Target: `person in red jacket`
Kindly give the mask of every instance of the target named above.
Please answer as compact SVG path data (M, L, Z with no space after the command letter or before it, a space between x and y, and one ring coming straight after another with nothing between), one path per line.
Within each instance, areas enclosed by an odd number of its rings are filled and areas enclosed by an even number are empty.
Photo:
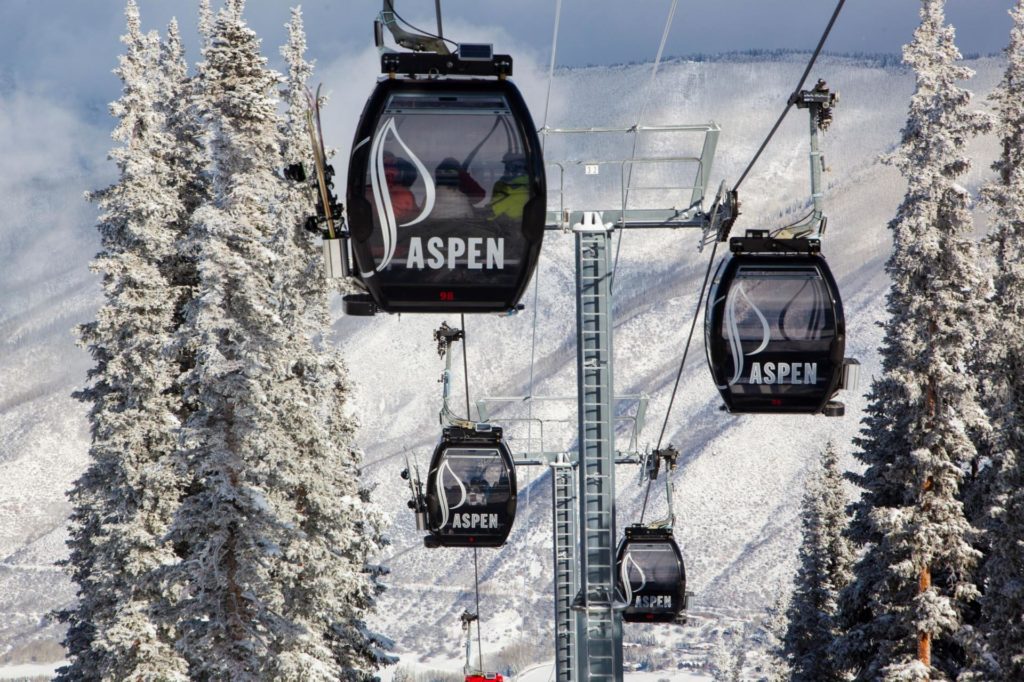
M419 210L415 196L409 188L415 181L415 170L407 162L403 163L393 154L385 151L383 159L385 172L385 177L395 218L400 224L413 220L418 214Z

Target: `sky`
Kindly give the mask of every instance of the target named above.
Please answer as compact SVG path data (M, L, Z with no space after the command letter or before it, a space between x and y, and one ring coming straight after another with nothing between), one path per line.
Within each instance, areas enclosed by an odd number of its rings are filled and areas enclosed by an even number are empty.
M111 73L121 48L118 37L123 31L124 0L0 0L0 92L27 91L105 116L107 103L118 96L119 83ZM836 4L833 0L679 0L666 55L713 54L754 49L812 49ZM563 0L557 59L559 67L653 60L672 0ZM556 0L442 0L446 36L471 42L475 35L497 36L496 52L517 50L545 67L549 59ZM825 48L833 52L898 53L915 28L920 3L915 0L849 0ZM311 55L322 67L362 54L372 43L372 22L381 6L380 0L307 0L302 3ZM958 30L958 44L964 54L1000 52L1008 38L1010 0L947 0L947 16ZM277 48L286 40L284 26L289 16L290 0L249 0L246 13L251 25L264 38L264 51L274 67L280 64ZM164 29L171 16L179 18L192 61L196 59L195 17L198 0L138 0L145 29ZM429 30L436 28L432 0L397 0L396 9L409 21Z

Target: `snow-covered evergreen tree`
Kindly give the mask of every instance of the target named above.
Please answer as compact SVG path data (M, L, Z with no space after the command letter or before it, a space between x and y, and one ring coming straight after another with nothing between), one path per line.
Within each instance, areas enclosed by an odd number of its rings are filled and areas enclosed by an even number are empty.
M187 229L187 223L195 209L208 199L209 184L206 172L209 160L203 139L202 123L199 108L200 95L197 91L197 79L190 77L177 20L172 18L167 30L167 37L161 47L160 71L162 92L158 106L166 117L168 133L173 137L174 145L166 151L168 160L174 173L172 182L178 191L181 203L180 218L176 226L178 233L183 236ZM190 272L185 278L191 282L195 280L192 268L184 260Z
M315 469L301 473L307 479L298 484L310 494L328 496L340 494L358 497L361 503L353 507L308 507L305 521L313 527L333 530L326 540L345 560L332 575L335 586L328 581L293 594L296 614L328 602L338 609L332 626L340 636L336 641L335 656L348 674L370 670L395 660L382 652L387 648L386 641L368 632L362 618L373 605L373 598L384 588L378 581L382 569L367 564L369 558L379 553L384 541L381 536L382 519L370 504L370 491L358 487L361 456L354 443L355 422L347 406L349 387L347 371L336 346L328 342L330 331L329 303L330 283L324 276L320 237L303 229L314 208L308 188L288 183L282 200L279 222L283 230L278 236L286 264L280 294L282 317L289 334L290 375L296 401L305 405L319 421L316 432L288 423L284 426L300 436L300 445ZM295 7L288 25L288 44L281 49L288 71L283 96L287 106L282 138L283 166L299 163L312 171L312 152L307 128L308 82L314 66L305 60L306 43L301 10ZM324 595L323 589L338 591L344 586L346 599Z
M69 493L74 508L71 519L68 563L78 587L79 603L61 615L69 626L66 641L69 662L56 677L65 680L186 680L187 666L173 648L173 634L153 617L163 597L153 574L176 559L165 537L179 494L179 481L170 463L175 444L176 408L169 391L177 371L163 350L174 325L175 286L168 276L174 257L174 224L182 210L165 152L174 146L158 101L162 90L154 77L159 60L159 40L155 33L142 34L139 12L134 0L126 5L127 32L122 39L126 47L117 71L123 83L122 97L110 109L119 122L112 137L121 144L110 153L121 174L116 184L90 196L103 210L99 223L102 249L91 265L101 275L105 299L95 321L80 327L81 339L96 361L88 387L76 395L91 404L91 464Z
M847 679L830 649L838 631L835 621L839 591L849 583L853 557L844 534L847 523L843 478L834 444L830 440L822 454L820 466L812 476L803 499L802 510L803 537L799 554L800 565L797 572L793 594L788 611L788 626L785 637L784 651L792 667L791 679L800 682L827 682Z
M1024 680L1024 337L1020 334L1024 319L1024 207L1020 204L1024 193L1024 89L1024 0L1018 0L1011 12L1013 23L1007 54L1007 69L1001 82L991 97L996 108L1002 154L993 166L998 178L983 189L983 198L993 220L988 241L995 269L993 306L996 311L984 336L987 351L985 393L993 422L990 452L992 461L983 478L988 514L982 522L986 530L985 585L976 643L974 672L978 680Z
M209 46L212 36L215 16L211 8L210 0L199 0L197 28L202 41L202 49L205 51Z
M985 418L978 405L976 380L967 370L985 307L983 277L979 271L967 193L955 180L970 168L964 149L969 139L987 127L988 118L968 110L970 93L957 85L972 73L960 64L952 27L945 23L942 0L922 0L921 23L904 52L904 61L916 71L916 85L900 147L889 159L907 179L908 191L892 222L893 252L885 267L893 283L886 300L889 314L881 354L884 375L873 383L857 457L867 466L863 475L852 477L864 490L851 525L850 539L865 551L854 567L855 580L841 595L842 638L837 642L837 657L862 680L954 679L964 667L962 614L978 593L971 576L979 557L968 541L970 529L959 497L964 470L976 456L970 433L984 430Z
M352 424L345 415L346 380L338 358L317 354L320 338L307 322L321 301L294 300L302 276L310 275L293 231L300 229L290 195L295 189L280 177L283 139L276 110L278 76L266 68L257 37L243 22L243 0L229 0L215 18L199 74L212 156L212 195L194 214L188 241L197 266L198 290L187 308L179 345L194 353L195 365L181 379L188 412L179 453L180 467L193 477L170 534L184 557L169 575L172 588L182 594L172 613L179 635L178 648L189 660L193 677L219 679L337 680L366 678L376 665L375 642L361 621L379 588L366 568L368 555L379 550L380 519L371 512L357 478L358 453L352 445Z
M788 626L787 614L791 600L789 592L782 591L771 606L767 610L762 624L765 640L765 649L768 660L765 667L764 679L768 682L788 682L792 674L792 669L784 650L784 641Z

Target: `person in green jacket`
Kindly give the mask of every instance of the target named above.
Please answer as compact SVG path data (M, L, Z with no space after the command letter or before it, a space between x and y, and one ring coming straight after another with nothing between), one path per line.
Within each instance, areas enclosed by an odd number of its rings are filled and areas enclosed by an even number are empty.
M500 223L507 223L520 224L522 220L524 207L530 196L529 181L525 157L522 153L510 152L503 156L504 173L494 185L491 195L491 209L495 220Z

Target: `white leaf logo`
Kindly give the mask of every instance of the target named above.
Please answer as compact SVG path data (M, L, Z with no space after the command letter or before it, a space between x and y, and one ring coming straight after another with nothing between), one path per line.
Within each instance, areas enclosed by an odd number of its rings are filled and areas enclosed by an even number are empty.
M393 116L383 124L373 138L370 151L370 180L375 206L381 229L384 251L383 258L373 270L361 273L363 277L369 277L387 267L393 258L397 242L397 224L391 199L390 189L387 182L384 154L384 143L388 134L392 135L416 168L425 185L425 202L422 210L416 218L399 226L404 227L413 226L425 219L433 211L436 192L432 177L422 162L411 150L398 133Z
M463 483L451 468L449 460L445 459L438 472L437 479L437 489L441 504L440 503L441 519L435 530L442 530L446 525L449 518L449 511L460 508L467 501L467 490ZM444 475L446 471L454 479L460 490L461 498L457 505L451 506L447 496L446 488L444 485Z
M623 559L621 571L621 578L625 591L625 601L631 605L633 595L642 591L646 585L646 577L644 572L641 567L632 556L631 552L627 552ZM640 579L640 585L634 591L630 574L630 563L634 568Z
M737 281L730 289L726 301L726 318L727 334L735 370L734 375L728 383L729 387L733 385L741 378L745 366L744 354L742 348L735 309L738 299L741 295L751 309L757 316L762 326L762 342L755 350L745 354L747 356L752 356L758 354L766 348L770 340L770 327L766 318L745 292L742 283Z

